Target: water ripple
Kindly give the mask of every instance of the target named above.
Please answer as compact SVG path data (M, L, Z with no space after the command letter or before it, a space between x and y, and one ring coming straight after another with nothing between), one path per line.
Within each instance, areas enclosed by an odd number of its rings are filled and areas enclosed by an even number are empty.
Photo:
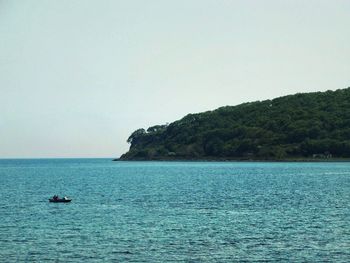
M101 159L84 160L0 160L0 262L75 262L79 261L96 262L299 262L350 262L350 228L348 223L350 218L350 163L221 163L113 162ZM52 204L46 199L53 194L71 195L74 201L69 204Z

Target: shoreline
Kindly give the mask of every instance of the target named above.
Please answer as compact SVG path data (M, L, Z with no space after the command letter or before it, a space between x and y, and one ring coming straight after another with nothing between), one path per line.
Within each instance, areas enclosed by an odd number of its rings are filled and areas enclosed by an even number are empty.
M152 161L167 162L287 162L291 163L296 162L310 162L308 163L316 162L314 163L321 162L327 162L331 163L342 162L350 162L350 158L330 158L326 159L325 157L324 159L318 158L320 159L314 158L306 158L276 159L238 159L218 158L214 158L192 159L185 159L187 158L181 159L182 158L176 159L172 158L146 159L141 158L129 159L123 159L118 158L111 160L114 161L118 161L122 162L126 161L137 162L135 161L148 162Z

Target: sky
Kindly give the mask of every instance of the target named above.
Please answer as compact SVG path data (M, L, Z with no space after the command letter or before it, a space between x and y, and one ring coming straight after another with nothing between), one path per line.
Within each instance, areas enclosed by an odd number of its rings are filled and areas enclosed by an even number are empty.
M69 0L52 1L46 0L0 0L0 158L27 158L118 157L129 149L126 139L134 130L160 124L170 123L181 118L187 114L211 110L227 105L235 105L245 102L268 99L294 93L342 89L350 86L350 0L285 0L243 1L225 0L151 0L147 1Z

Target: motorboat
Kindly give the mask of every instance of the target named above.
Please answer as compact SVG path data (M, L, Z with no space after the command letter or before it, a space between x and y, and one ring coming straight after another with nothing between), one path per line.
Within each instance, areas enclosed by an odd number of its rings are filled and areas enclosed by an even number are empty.
M60 198L56 195L49 199L49 202L62 203L67 203L72 201L73 200L69 198L65 196L66 197Z

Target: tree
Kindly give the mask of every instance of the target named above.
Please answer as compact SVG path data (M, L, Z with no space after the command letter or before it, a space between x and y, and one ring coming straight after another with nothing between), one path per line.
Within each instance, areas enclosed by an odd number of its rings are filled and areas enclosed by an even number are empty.
M129 138L127 140L128 143L133 144L139 137L144 135L146 133L145 129L141 128L136 130L129 136Z

